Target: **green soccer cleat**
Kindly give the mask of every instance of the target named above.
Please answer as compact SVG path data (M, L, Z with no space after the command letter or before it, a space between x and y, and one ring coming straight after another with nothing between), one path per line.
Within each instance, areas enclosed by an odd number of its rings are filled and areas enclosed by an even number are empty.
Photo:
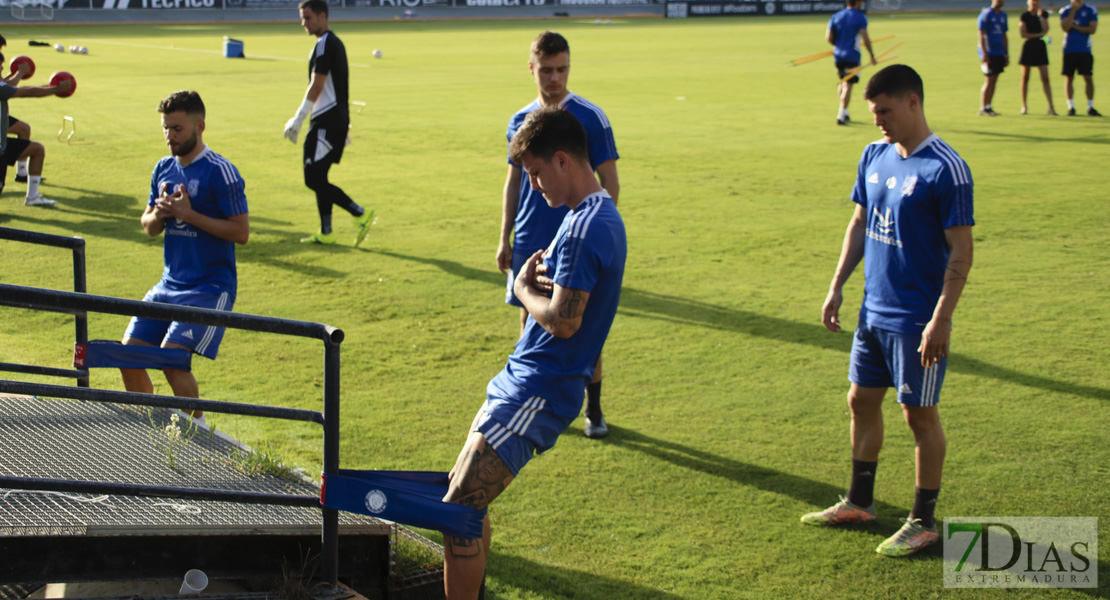
M841 497L840 502L822 511L806 514L801 517L801 523L824 526L836 526L846 524L862 524L874 522L877 518L877 514L874 505L864 508L849 502L846 497Z
M911 555L937 542L939 538L938 529L921 526L920 519L903 519L905 524L893 535L882 542L876 549L877 553L884 556L899 557Z
M361 217L356 218L356 222L357 232L354 244L356 248L360 246L367 236L374 220L375 214L373 210L365 211Z
M319 233L300 239L301 243L311 244L334 245L337 243L337 237L334 232L327 234Z

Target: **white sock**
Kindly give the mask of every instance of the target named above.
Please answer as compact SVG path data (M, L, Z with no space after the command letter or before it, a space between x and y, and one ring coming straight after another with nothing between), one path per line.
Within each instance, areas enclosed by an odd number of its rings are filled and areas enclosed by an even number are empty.
M39 186L41 179L41 176L28 176L28 186L26 194L26 199L31 199L37 197L39 194Z
M1093 103L1094 102L1093 99L1089 99L1091 100L1088 100L1088 109L1090 110L1094 108Z
M29 159L24 160L16 162L17 171L17 175L23 177L28 176L28 165Z
M1073 99L1068 99L1067 102L1069 109L1075 110L1075 103Z

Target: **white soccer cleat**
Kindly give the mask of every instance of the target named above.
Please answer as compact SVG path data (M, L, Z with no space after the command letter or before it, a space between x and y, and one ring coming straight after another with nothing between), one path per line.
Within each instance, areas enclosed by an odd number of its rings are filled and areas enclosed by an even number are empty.
M31 206L52 207L57 205L57 201L50 200L39 194L32 198L26 198L25 203L26 206Z
M585 422L584 435L591 439L600 439L608 436L609 430L602 415L598 415L596 420L591 419L590 416L586 416Z

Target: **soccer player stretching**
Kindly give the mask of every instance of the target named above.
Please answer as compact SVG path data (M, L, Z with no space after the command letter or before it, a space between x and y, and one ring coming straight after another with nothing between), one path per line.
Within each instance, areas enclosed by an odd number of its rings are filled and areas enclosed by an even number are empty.
M868 82L864 94L884 139L864 148L851 198L857 205L848 226L836 271L822 309L822 321L831 332L839 332L843 285L859 262L865 258L864 298L851 351L848 400L851 412L852 479L847 497L826 510L802 516L802 523L831 526L876 521L873 501L874 477L883 440L882 402L887 388L894 387L916 445L916 483L914 505L903 527L875 550L886 556L906 556L938 541L934 512L940 486L946 443L937 406L946 368L952 317L972 264L973 186L970 171L959 155L928 128L923 109L923 84L916 71L902 64L883 69Z
M624 225L611 197L598 182L589 161L584 130L578 120L567 111L555 107L538 109L530 114L512 140L511 157L552 207L566 206L569 210L549 247L530 256L515 278L515 293L529 313L525 329L504 369L487 384L486 400L472 423L467 440L450 475L450 488L444 500L483 510L502 492L534 454L548 450L581 411L585 385L589 382L617 310L627 251ZM474 600L479 594L490 548L490 528L487 514L482 539L470 540L445 535L445 590L448 600Z
M198 92L183 90L169 95L159 104L165 141L171 153L159 161L153 171L148 202L140 221L144 231L152 237L164 233L164 268L162 278L143 298L147 301L231 311L238 291L234 244L246 244L249 238L249 218L244 182L237 169L225 158L210 150L203 142L206 112ZM224 333L224 328L134 317L123 336L123 344L185 349L214 360ZM190 371L166 368L164 372L175 396L199 398L198 382ZM145 369L120 369L127 391L153 394L152 383ZM202 419L202 413L194 412L194 417Z

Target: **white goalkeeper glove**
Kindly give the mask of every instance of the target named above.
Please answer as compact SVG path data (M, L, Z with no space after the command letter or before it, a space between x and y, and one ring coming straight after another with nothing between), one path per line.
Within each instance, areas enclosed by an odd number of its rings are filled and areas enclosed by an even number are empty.
M307 117L311 114L314 103L305 98L300 106L296 114L286 123L284 131L284 137L288 139L295 144L304 120Z

